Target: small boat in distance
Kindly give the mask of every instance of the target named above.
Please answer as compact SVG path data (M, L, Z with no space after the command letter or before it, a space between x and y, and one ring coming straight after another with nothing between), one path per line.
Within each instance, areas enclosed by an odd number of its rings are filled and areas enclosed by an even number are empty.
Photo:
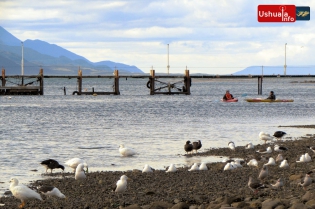
M232 98L234 99L227 100L221 99L222 102L238 102L238 99L236 98Z
M273 100L269 99L255 98L247 98L249 99L244 99L248 102L292 102L295 100L291 99L279 99Z

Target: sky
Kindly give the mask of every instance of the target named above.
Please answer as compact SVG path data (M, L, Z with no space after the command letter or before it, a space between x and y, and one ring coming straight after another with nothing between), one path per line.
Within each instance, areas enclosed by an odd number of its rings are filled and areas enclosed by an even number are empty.
M93 62L103 61L107 60L136 66L144 72L148 74L152 68L158 73L167 73L167 66L169 62L169 73L184 73L187 68L191 73L214 74L231 74L250 66L283 66L285 61L287 66L308 65L314 65L315 43L315 20L311 20L315 5L315 0L193 0L99 0L52 0L0 0L0 25L16 37L22 41L29 39L33 40L37 39L60 46ZM297 6L310 6L311 12L310 21L297 21L293 23L260 23L257 19L257 7L264 4L293 4Z

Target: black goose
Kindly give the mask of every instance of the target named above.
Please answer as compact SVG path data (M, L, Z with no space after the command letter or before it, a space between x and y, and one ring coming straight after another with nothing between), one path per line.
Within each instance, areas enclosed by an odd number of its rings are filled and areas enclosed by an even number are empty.
M199 150L202 146L202 144L200 140L194 142L192 143L193 147L193 149L197 154L197 150Z
M193 150L193 146L190 141L186 141L186 145L185 143L184 148L187 154Z
M46 172L47 174L47 170L50 169L51 169L51 174L52 172L52 170L55 169L59 168L63 170L64 172L64 166L59 164L56 160L52 159L47 159L49 160L45 160L40 163L42 165L46 168Z

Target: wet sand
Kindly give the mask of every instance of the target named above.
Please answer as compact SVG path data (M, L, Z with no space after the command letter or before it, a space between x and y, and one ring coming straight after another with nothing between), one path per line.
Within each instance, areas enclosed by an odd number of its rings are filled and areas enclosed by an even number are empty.
M48 198L42 195L44 201L33 200L27 201L25 208L124 208L190 208L225 208L231 207L240 208L315 208L315 184L311 184L305 191L298 184L307 172L315 168L314 162L315 153L306 146L315 146L314 134L296 139L286 138L282 141L269 144L262 143L247 151L243 146L237 146L235 151L225 148L210 149L197 155L206 156L212 155L219 156L227 156L233 158L240 158L247 161L254 158L259 160L259 168L251 167L243 163L243 167L228 171L222 171L226 163L207 163L208 171L188 171L189 168L180 168L174 173L167 173L163 170L156 170L152 173L143 173L139 170L128 171L124 172L118 171L107 171L87 173L87 178L82 181L74 180L74 173L65 173L55 172L51 174L42 174L53 177L46 180L38 180L28 185L36 190L36 186L47 185L53 185L66 195L67 199L52 197ZM279 168L279 164L272 166L268 166L269 176L262 182L269 187L255 193L247 187L249 176L256 179L263 164L268 162L261 160L262 154L256 153L257 149L265 149L269 146L273 148L275 143L287 147L288 151L283 152L284 157L288 159L290 168L284 170ZM119 196L111 190L121 175L126 175L131 179L128 183L127 191ZM0 208L17 208L21 201L13 197L1 197L0 203L5 205ZM281 176L284 180L285 186L279 190L272 189L269 185L275 183ZM300 156L308 152L312 157L312 161L308 163L296 163ZM272 153L264 156L276 158L278 153L274 151Z

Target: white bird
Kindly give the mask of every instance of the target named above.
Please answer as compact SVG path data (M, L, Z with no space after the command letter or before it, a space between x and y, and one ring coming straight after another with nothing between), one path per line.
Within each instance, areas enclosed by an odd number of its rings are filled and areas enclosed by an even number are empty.
M37 199L42 201L40 194L39 194L33 190L26 186L19 183L18 179L14 178L11 178L10 181L10 191L11 191L13 196L21 200L21 205L20 203L19 208L23 208L25 206L26 202L26 200L33 199Z
M308 148L314 152L315 154L315 146L307 146L307 148Z
M224 172L226 170L232 170L236 168L230 163L227 163L224 168Z
M84 169L84 163L83 165L82 163L78 165L75 172L75 180L82 180L86 178L86 177L83 167Z
M263 165L276 165L274 158L270 157L267 163Z
M229 148L234 151L235 149L235 145L233 141L230 141L228 144Z
M258 161L256 159L252 159L246 164L249 166L259 167L258 166Z
M200 167L199 165L199 170L208 170L208 168L206 164L207 163L201 163Z
M312 178L310 176L313 172L311 171L307 173L306 174L304 178L301 182L301 183L298 184L303 187L304 191L305 190L307 189L307 185L308 187L312 182Z
M127 190L127 181L129 178L125 175L123 175L119 178L121 179L117 181L116 186L113 190L119 195L120 194L121 194Z
M282 178L279 178L275 184L271 184L271 185L273 189L279 189L283 186L283 182Z
M311 160L311 156L307 153L305 153L305 156L304 154L306 162L310 162Z
M256 152L263 154L268 154L272 153L272 151L271 147L269 147L265 150L267 151L257 150Z
M53 186L42 186L38 188L38 191L47 196L55 196L61 198L66 198L66 196L62 193L61 193L59 189Z
M250 141L249 143L245 145L245 149L253 149L254 147L254 146Z
M283 160L284 159L282 155L283 154L278 154L278 156L276 158L276 162L279 162Z
M77 167L79 164L83 164L86 169L87 169L86 172L88 172L88 166L86 162L82 159L78 158L73 158L67 161L65 161L65 164L70 167L75 171Z
M199 169L198 164L196 163L194 163L190 169L187 171L198 171Z
M131 148L124 147L124 146L122 143L119 147L119 151L121 155L126 157L128 156L132 156L136 154L135 150Z
M289 165L286 159L282 161L279 167L282 168L289 168Z
M177 170L174 164L170 164L170 165L167 171L165 172L176 172Z
M305 155L301 155L299 159L300 160L295 162L300 163L305 163L310 161L310 160L308 157L307 159Z
M235 159L237 160L234 160L234 162L233 166L239 168L244 167L241 165L241 161L239 159Z
M262 132L259 133L259 138L264 141L265 141L265 145L267 141L272 141L273 139L273 137L269 134Z
M142 173L148 173L153 172L152 168L147 164L145 164L144 169L143 167Z

